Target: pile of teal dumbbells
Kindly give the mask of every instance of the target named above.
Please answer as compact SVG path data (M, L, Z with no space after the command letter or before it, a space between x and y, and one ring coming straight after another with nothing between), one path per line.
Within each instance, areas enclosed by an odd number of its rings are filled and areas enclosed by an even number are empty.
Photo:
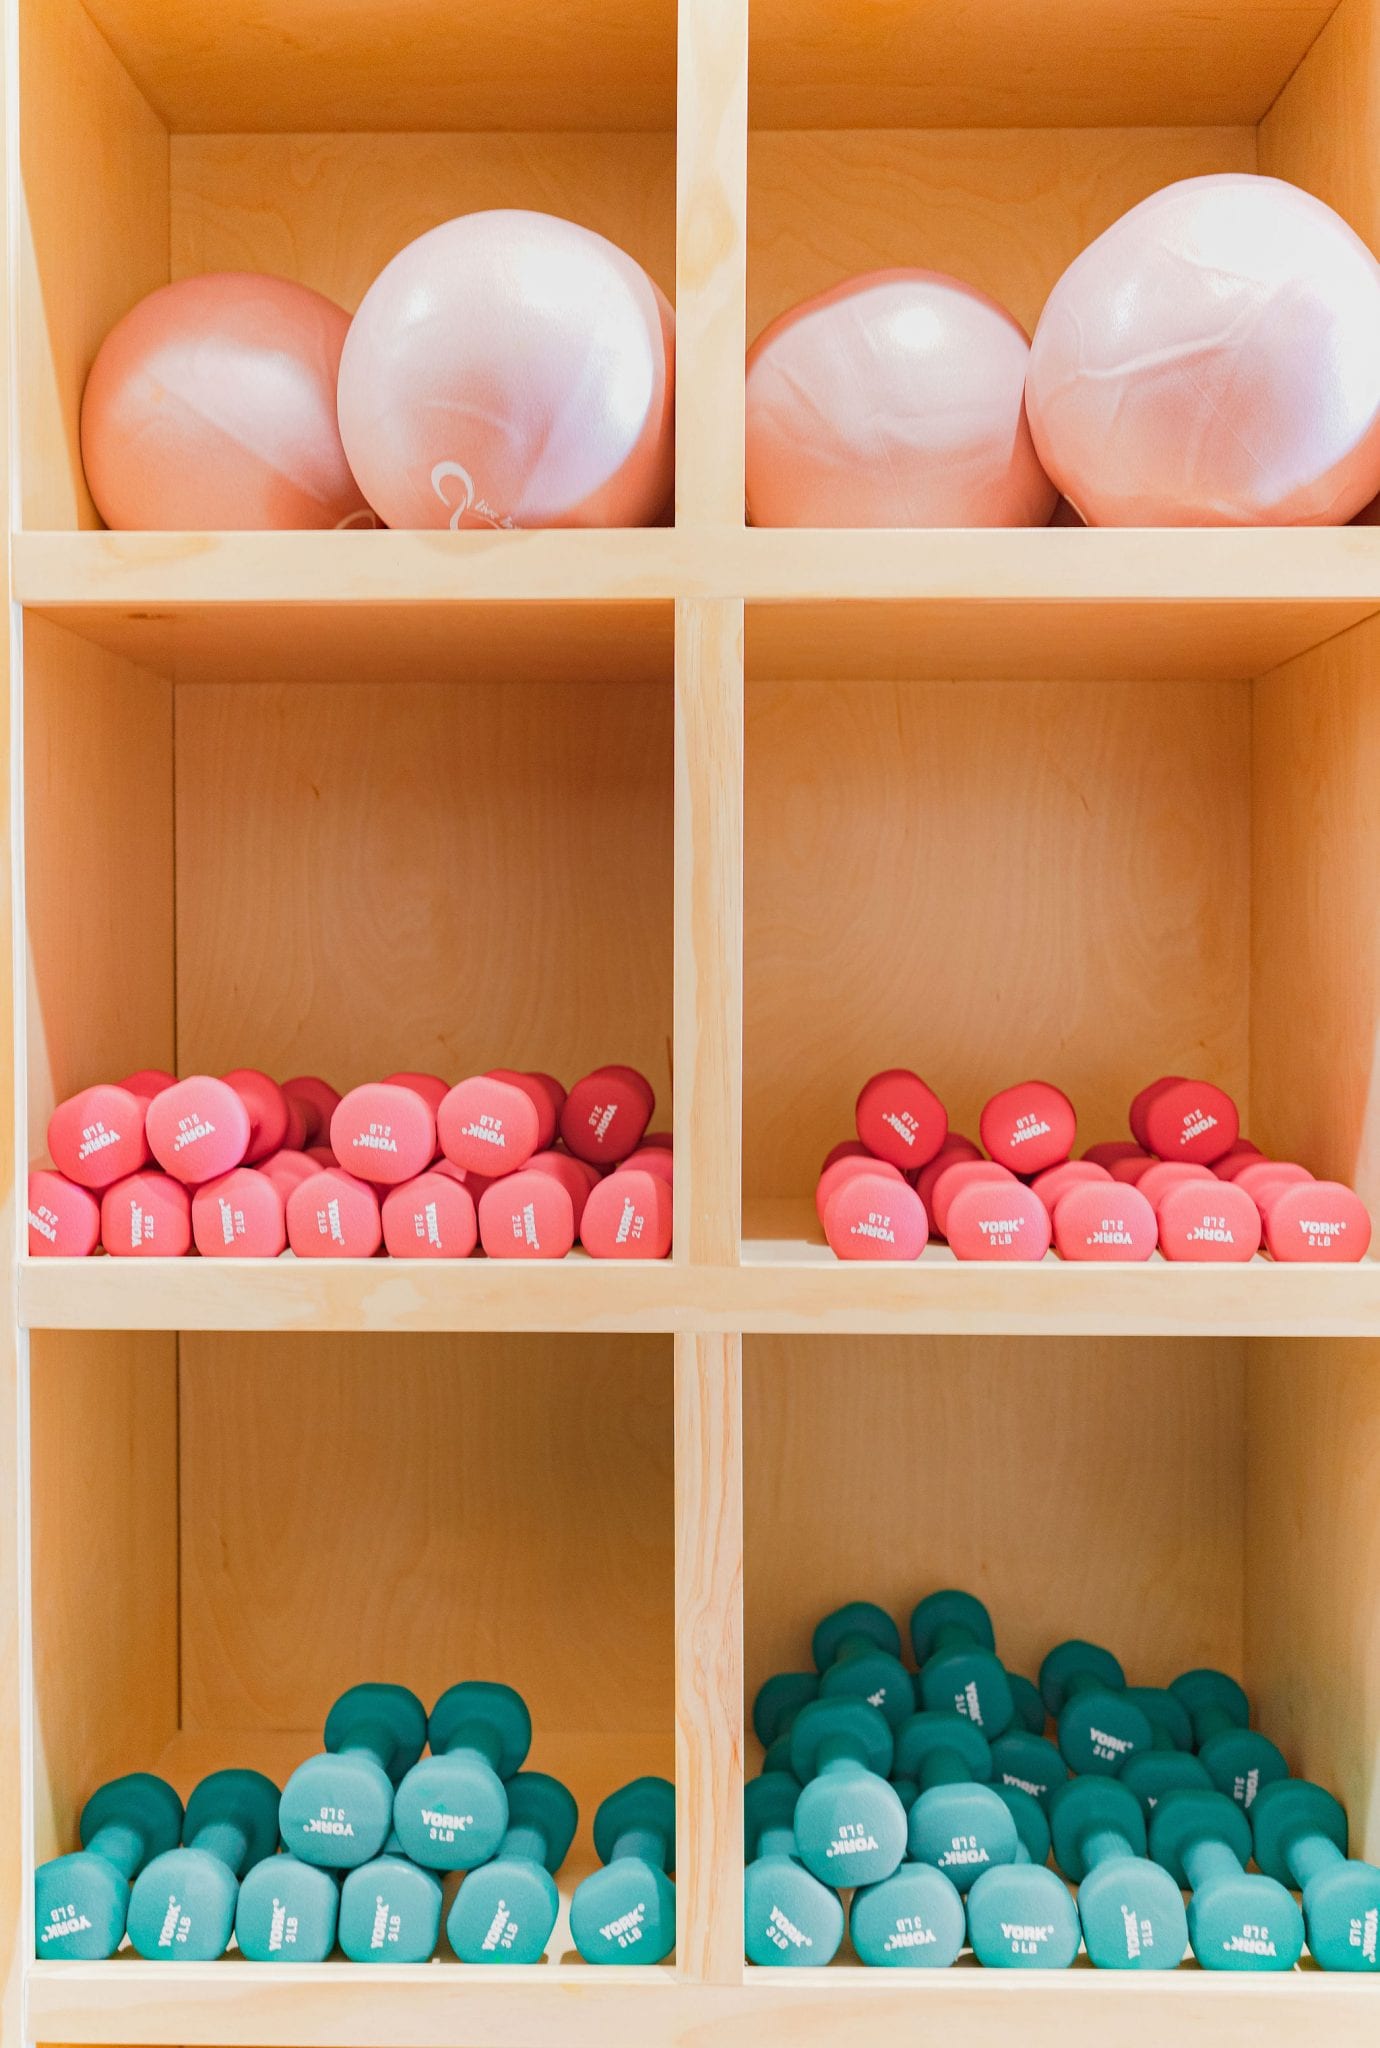
M987 1609L972 1594L946 1589L923 1598L911 1614L912 1673L893 1617L872 1603L854 1602L826 1616L813 1633L813 1669L768 1678L753 1703L753 1727L765 1750L762 1773L746 1784L745 1946L750 1963L778 1967L827 1965L848 1937L861 1963L885 1967L948 1967L968 1948L983 1966L1065 1969L1083 1952L1095 1968L1172 1970L1190 1954L1209 1970L1287 1971L1305 1950L1323 1969L1380 1973L1380 1867L1348 1858L1347 1814L1328 1790L1292 1776L1281 1750L1251 1726L1249 1700L1235 1680L1217 1670L1188 1670L1166 1688L1132 1687L1109 1650L1073 1639L1051 1649L1035 1683L1003 1666Z
M540 1962L555 1929L560 1903L555 1879L577 1831L577 1801L554 1777L524 1769L533 1731L521 1696L505 1684L466 1680L442 1693L429 1718L418 1696L400 1685L366 1682L343 1693L326 1718L323 1750L295 1769L282 1790L258 1771L226 1768L200 1781L186 1803L156 1775L133 1773L98 1788L81 1813L79 1851L47 1861L36 1873L36 1947L42 1960L100 1960L114 1955L124 1938L147 1960L203 1962L223 1956L232 1944L251 1962L313 1963L340 1953L354 1962L425 1963L438 1950L447 1873L466 1872L444 1918L448 1946L463 1963ZM570 1933L581 1956L593 1963L659 1963L675 1943L675 1789L663 1778L640 1778L612 1793L594 1814L593 1837L603 1866L580 1882L570 1904Z

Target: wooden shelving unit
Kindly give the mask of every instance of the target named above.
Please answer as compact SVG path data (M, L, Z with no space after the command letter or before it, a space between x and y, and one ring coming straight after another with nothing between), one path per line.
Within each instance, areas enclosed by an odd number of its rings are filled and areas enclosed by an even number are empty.
M1031 325L1063 264L1122 209L1171 178L1233 168L1290 176L1335 205L1380 250L1380 0L889 0L647 0L253 0L5 0L8 409L11 1003L0 1007L3 1151L18 1178L55 1099L99 1074L140 1065L317 1067L346 1084L401 1063L457 1073L502 1058L571 1072L613 1056L648 1070L677 1133L677 1246L664 1266L29 1262L12 1187L0 1332L0 1761L0 2036L7 2042L270 2048L734 2048L951 2035L970 2047L1373 2042L1375 1987L1305 1968L1290 1978L746 1970L740 1940L745 1701L834 1601L970 1583L991 1602L1010 1661L1027 1670L1061 1633L1104 1637L1147 1683L1201 1661L1237 1668L1295 1766L1345 1797L1361 1854L1380 1850L1380 1268L964 1267L932 1251L911 1270L837 1266L808 1205L819 1155L846 1128L858 1079L899 1057L923 1066L965 1127L992 1086L1038 1070L1068 1086L1099 1137L1150 1073L1209 1070L1239 1096L1255 1139L1380 1194L1380 532L749 532L742 523L744 343L784 306L854 270L917 262L971 277ZM111 534L100 531L78 461L79 394L95 346L126 307L167 278L220 267L280 270L352 304L398 246L452 213L503 204L562 211L617 239L676 297L678 328L677 522L659 531L504 534ZM563 1890L587 1867L592 1807L624 1777L660 1769L678 1781L680 1938L673 1965L593 1972L558 1939L532 1971L33 1963L32 1866L69 1844L82 1799L114 1770L163 1768L182 1789L222 1762L290 1770L344 1683L398 1676L426 1695L482 1672L522 1686L538 1727L532 1763L568 1775L585 1817Z

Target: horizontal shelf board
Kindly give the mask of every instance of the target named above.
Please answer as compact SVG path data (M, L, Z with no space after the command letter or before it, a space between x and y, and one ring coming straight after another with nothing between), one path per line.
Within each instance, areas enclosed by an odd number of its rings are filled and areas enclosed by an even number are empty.
M188 681L348 674L367 660L430 664L439 673L462 674L476 662L540 674L654 673L669 656L669 599L729 597L748 601L747 672L760 678L1248 677L1276 665L1380 610L1380 528L1225 530L758 531L726 527L517 533L21 534L14 539L14 592L21 603L132 659Z

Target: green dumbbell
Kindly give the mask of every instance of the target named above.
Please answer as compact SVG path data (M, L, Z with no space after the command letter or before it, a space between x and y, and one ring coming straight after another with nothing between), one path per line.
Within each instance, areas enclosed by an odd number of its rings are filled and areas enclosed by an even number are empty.
M1171 1750L1150 1749L1131 1756L1117 1775L1117 1781L1127 1786L1136 1798L1147 1821L1159 1800L1171 1791L1190 1789L1214 1790L1209 1774L1195 1754Z
M1194 1746L1191 1718L1182 1701L1167 1688L1128 1686L1121 1697L1140 1708L1151 1727L1153 1749L1190 1752Z
M1013 1699L1014 1717L1013 1727L1018 1727L1033 1735L1043 1736L1047 1721L1047 1715L1043 1700L1035 1683L1024 1675L1008 1671L1007 1678Z
M1263 1786L1252 1805L1251 1819L1256 1861L1261 1871L1283 1884L1300 1887L1309 1951L1325 1970L1375 1973L1380 1967L1380 1867L1348 1857L1348 1828L1345 1810L1332 1794L1308 1780L1292 1779Z
M925 1710L954 1712L972 1721L992 1741L1012 1724L1016 1710L1008 1675L995 1653L994 1633L988 1609L975 1596L954 1588L929 1594L916 1605L910 1619L910 1636L919 1671L917 1702Z
M1018 1787L994 1781L992 1788L1007 1807L1016 1826L1018 1843L1015 1861L1044 1865L1048 1860L1051 1848L1050 1826L1043 1806L1038 1799Z
M988 1866L977 1878L967 1896L968 1935L975 1957L983 1966L1006 1968L1066 1968L1076 1959L1081 1941L1078 1912L1065 1884L1046 1865L1050 1844L1049 1826L1040 1804L1015 1787L996 1787L996 1795L1008 1806L1017 1830L1017 1849L1012 1863Z
M1019 1836L1009 1808L991 1787L992 1765L990 1747L980 1728L953 1713L921 1712L914 1715L896 1735L896 1775L915 1779L922 1789L909 1810L907 1841L910 1858L945 1872L960 1893L966 1892L981 1872L994 1864L1015 1861Z
M183 1805L172 1787L153 1774L132 1773L108 1782L97 1789L83 1807L79 1823L80 1850L45 1861L35 1873L36 1954L42 1959L105 1960L116 1954L126 1930L132 1880L151 1859L173 1850L181 1840Z
M1041 1663L1039 1688L1048 1710L1056 1718L1060 1751L1074 1773L1113 1775L1132 1753L1153 1747L1153 1730L1142 1709L1125 1699L1125 1680L1120 1664L1110 1652L1094 1644L1074 1639L1057 1645Z
M530 1714L520 1695L507 1685L481 1681L464 1681L449 1688L438 1700L427 1724L431 1755L414 1764L397 1786L392 1823L406 1856L431 1870L474 1869L494 1856L509 1823L505 1784L525 1762L532 1736Z
M844 1912L836 1892L809 1873L800 1861L795 1846L794 1819L801 1788L793 1775L768 1772L748 1782L745 1788L745 1953L750 1963L778 1967L828 1964L836 1954L843 1938Z
M1179 1885L1192 1888L1187 1921L1192 1950L1204 1969L1244 1971L1288 1971L1303 1951L1304 1931L1302 1914L1287 1890L1273 1878L1244 1869L1252 1851L1251 1827L1242 1808L1226 1795L1215 1790L1169 1791L1158 1801L1149 1823L1149 1851Z
M241 1882L235 1913L235 1932L238 1949L251 1962L309 1963L326 1961L335 1946L340 1896L339 1881L332 1871L304 1862L290 1854L270 1854L252 1867Z
M753 1706L753 1728L764 1749L763 1771L789 1771L789 1735L795 1718L801 1708L818 1698L820 1689L819 1673L787 1672L770 1676L758 1691Z
M461 1962L533 1964L543 1959L559 1913L559 1895L554 1878L569 1851L578 1823L578 1808L572 1793L555 1778L536 1772L519 1772L507 1782L508 1827L493 1860L470 1872L455 1899L446 1923L450 1945Z
M586 1877L575 1889L570 1910L570 1930L579 1954L593 1964L656 1964L673 1952L676 1936L676 1892L668 1873L675 1868L675 1789L666 1779L642 1776L609 1795L596 1811L593 1827L594 1845L604 1867Z
M1068 1768L1055 1745L1042 1736L1034 1735L1022 1728L1012 1728L990 1745L993 1771L993 1784L999 1789L1004 1785L1016 1788L1040 1802L1045 1801L1052 1790L1068 1780Z
M966 1938L966 1919L962 1898L948 1876L926 1864L907 1860L887 1879L854 1892L849 1919L850 1940L860 1961L871 1967L942 1968L950 1966L962 1951ZM893 1779L893 1786L907 1811L915 1802L921 1791L917 1782Z
M1134 1793L1118 1780L1087 1775L1061 1786L1050 1796L1049 1815L1055 1858L1066 1876L1079 1884L1078 1907L1087 1955L1098 1968L1145 1971L1177 1968L1187 1949L1187 1926L1182 1894L1166 1870L1148 1858L1144 1816Z
M338 1938L341 1949L351 1961L359 1963L427 1963L434 1954L439 1933L442 1905L442 1883L433 1871L421 1867L405 1855L396 1832L388 1834L383 1853L349 1872L342 1886L339 1909Z
M874 1604L856 1600L837 1609L823 1619L813 1633L812 1652L820 1677L818 1692L823 1699L862 1699L879 1710L893 1730L915 1710L915 1686L912 1676L900 1660L901 1640L893 1618Z
M198 1783L187 1804L182 1833L183 1845L154 1857L136 1878L129 1901L128 1931L132 1945L145 1960L206 1962L224 1954L233 1931L239 1879L244 1872L273 1851L278 1841L279 1791L272 1781L256 1771L231 1769L215 1772Z
M904 1808L887 1779L893 1764L893 1733L880 1711L861 1700L819 1700L800 1709L791 1729L791 1769L803 1788L796 1807L795 1832L798 1852L808 1871L820 1881L838 1887L877 1883L898 1869L906 1848L907 1825Z
M421 1701L404 1686L368 1683L351 1687L334 1702L325 1722L323 1753L308 1759L293 1772L284 1788L280 1824L285 1848L304 1862L328 1868L355 1868L380 1853L391 1829L395 1786L418 1759L426 1742L426 1713Z
M1216 1789L1234 1799L1242 1808L1250 1808L1262 1786L1288 1778L1288 1763L1273 1741L1249 1727L1250 1709L1246 1693L1234 1679L1216 1669L1202 1668L1186 1672L1171 1682L1170 1689L1189 1714L1195 1748Z

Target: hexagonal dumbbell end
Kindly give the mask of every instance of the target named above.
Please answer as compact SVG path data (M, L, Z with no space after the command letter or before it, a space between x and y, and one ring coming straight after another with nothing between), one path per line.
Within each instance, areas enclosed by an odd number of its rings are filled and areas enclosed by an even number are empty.
M1170 1791L1184 1789L1213 1789L1209 1774L1195 1754L1170 1749L1152 1749L1138 1752L1128 1759L1117 1775L1117 1781L1127 1786L1136 1798L1147 1821L1158 1801Z
M1055 1745L1042 1736L1029 1733L1023 1728L1012 1728L991 1744L993 1785L999 1790L1003 1785L1019 1791L1043 1804L1055 1788L1068 1780L1068 1768Z
M133 1773L100 1786L84 1806L79 1823L80 1850L40 1864L35 1874L36 1955L44 1960L104 1960L114 1955L125 1933L132 1881L147 1863L179 1846L183 1823L183 1805L172 1787L151 1774Z
M850 1939L859 1958L866 1965L897 1968L945 1968L957 1960L966 1940L966 1921L963 1900L952 1882L941 1871L920 1863L906 1862L889 1878L855 1892L850 1913Z
M427 1724L431 1755L414 1764L397 1786L392 1821L404 1853L426 1868L435 1870L474 1869L494 1856L510 1822L505 1782L521 1768L531 1746L531 1718L524 1701L512 1687L485 1681L463 1681L441 1694Z
M440 1881L431 1870L421 1868L402 1854L397 1836L389 1834L383 1854L349 1872L341 1889L338 1929L340 1948L351 1961L363 1963L425 1963L434 1955L440 1927L443 1894Z
M1190 1752L1194 1747L1191 1717L1180 1698L1166 1687L1127 1686L1122 1697L1142 1710L1151 1726L1154 1749Z
M822 1698L860 1698L877 1707L894 1729L914 1711L914 1681L900 1660L901 1640L893 1618L881 1608L869 1602L855 1600L833 1611L817 1625L811 1649L820 1675L819 1693Z
M1051 1830L1043 1806L1036 1798L1017 1787L994 1781L992 1789L1006 1806L1016 1826L1018 1841L1016 1861L1044 1865L1048 1861L1051 1848Z
M239 1880L246 1870L273 1852L278 1840L279 1790L269 1779L256 1771L228 1769L212 1774L198 1784L187 1804L183 1828L183 1845L153 1858L136 1879L130 1899L128 1931L132 1945L147 1961L212 1961L226 1952L233 1930Z
M790 1730L790 1767L803 1788L795 1811L796 1848L807 1869L822 1882L842 1887L872 1883L891 1875L901 1862L906 1846L906 1815L899 1797L887 1780L893 1761L893 1734L883 1714L863 1700L819 1700L800 1709Z
M252 1867L241 1881L235 1913L235 1932L238 1949L249 1961L296 1963L324 1962L335 1947L341 1885L333 1872L304 1862L290 1854L270 1854Z
M1164 1794L1154 1809L1149 1825L1149 1851L1179 1885L1193 1889L1187 1919L1192 1951L1205 1969L1278 1973L1293 1968L1303 1949L1304 1929L1301 1911L1285 1887L1266 1875L1246 1872L1245 1865L1252 1852L1251 1828L1242 1808L1219 1791L1177 1790Z
M1265 1874L1283 1884L1300 1888L1309 1950L1323 1969L1374 1974L1380 1967L1380 1867L1348 1857L1347 1813L1329 1791L1307 1780L1293 1779L1265 1785L1254 1802L1250 1814L1257 1865Z
M795 1846L793 1814L802 1788L790 1774L770 1772L751 1780L745 1787L745 1953L750 1962L775 1968L828 1964L837 1952L844 1934L844 1910L836 1892L809 1873L799 1861Z
M1210 1668L1197 1668L1171 1681L1170 1693L1187 1711L1197 1752L1215 1788L1248 1809L1263 1786L1289 1777L1288 1763L1273 1741L1249 1726L1250 1712L1247 1696L1237 1682L1226 1674Z
M915 1779L921 1789L908 1814L908 1852L912 1859L943 1871L961 1892L966 1892L982 1872L995 1864L1015 1861L1019 1839L1012 1813L988 1782L992 1775L991 1747L979 1728L955 1714L926 1712L915 1714L897 1734L896 1776Z
M307 1760L293 1772L284 1789L280 1820L284 1847L304 1861L324 1868L355 1868L379 1855L391 1829L395 1787L419 1757L427 1739L426 1713L421 1701L407 1687L367 1682L350 1688L332 1705L324 1728L325 1752Z
M752 1714L754 1732L765 1748L788 1736L797 1713L819 1696L820 1680L817 1672L775 1673L763 1683L754 1700Z
M1140 1708L1125 1699L1125 1681L1121 1666L1109 1650L1073 1638L1055 1647L1042 1662L1039 1678L1040 1691L1051 1714L1057 1718L1059 1749L1073 1772L1114 1775L1131 1753L1154 1746L1153 1728Z
M1146 1858L1146 1826L1139 1802L1129 1788L1115 1779L1084 1777L1062 1785L1050 1797L1049 1814L1055 1856L1063 1872L1079 1885L1078 1909L1088 1955L1096 1967L1139 1971L1173 1969L1182 1962L1187 1946L1187 1922L1181 1893L1166 1869Z
M994 1634L988 1609L975 1596L957 1589L944 1589L928 1595L915 1606L910 1619L911 1642L920 1671L918 1689L920 1704L931 1711L953 1711L974 1722L991 1742L1009 1727L1015 1715L1015 1704L1007 1674L995 1652Z
M978 1877L967 1897L969 1938L978 1961L988 1968L1067 1969L1077 1957L1081 1936L1077 1909L1065 1883L1049 1868L1023 1861L988 1868Z
M1015 1724L1034 1735L1043 1736L1048 1718L1044 1703L1036 1684L1026 1676L1008 1670L1007 1677L1015 1709Z
M676 1894L668 1873L675 1867L675 1789L666 1779L643 1776L610 1795L597 1810L594 1821L594 1843L604 1867L585 1878L574 1892L570 1912L571 1933L580 1956L594 1965L661 1963L674 1950L676 1935Z
M568 1854L578 1823L578 1805L569 1790L555 1778L536 1772L518 1772L507 1782L508 1826L494 1859L469 1874L456 1897L447 1921L448 1940L460 1961L475 1963L537 1963L544 1957L559 1911L559 1894L553 1878Z

